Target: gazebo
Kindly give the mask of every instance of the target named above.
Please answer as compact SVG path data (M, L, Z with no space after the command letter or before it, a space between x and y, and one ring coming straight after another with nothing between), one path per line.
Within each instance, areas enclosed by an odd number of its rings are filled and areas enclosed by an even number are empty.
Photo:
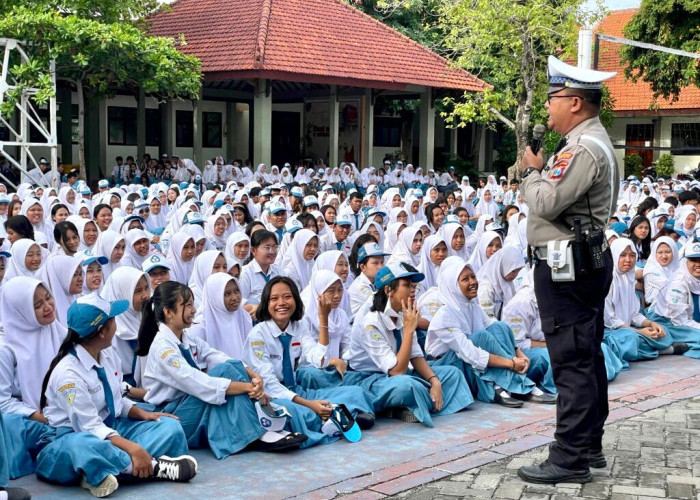
M339 128L344 117L340 107L341 100L351 96L358 99L359 109L353 115L359 135L360 166L372 165L376 160L373 156L375 102L379 95L403 98L420 98L419 125L419 165L432 166L434 161L435 99L448 93L481 92L489 85L468 72L452 66L449 61L341 0L177 0L168 10L153 15L150 19L150 34L177 38L183 35L186 42L180 50L198 57L202 61L203 83L201 99L193 105L194 138L193 150L195 162L203 160L201 134L196 133L202 125L201 100L224 101L231 112L239 102L249 105L248 137L250 153L254 162L270 164L277 150L284 149L284 140L293 141L298 128L294 127L290 136L286 137L285 124L273 124L273 103L301 103L309 99L321 99L328 103L328 121L322 135L328 140L328 165L337 166L339 159ZM227 144L229 151L241 124L233 121L234 113L226 113ZM173 135L166 132L162 151L173 150L167 139Z

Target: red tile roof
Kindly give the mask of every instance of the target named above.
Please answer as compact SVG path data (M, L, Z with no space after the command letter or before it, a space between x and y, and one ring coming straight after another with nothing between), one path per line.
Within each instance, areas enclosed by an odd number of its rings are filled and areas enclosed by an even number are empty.
M619 51L623 45L601 40L600 45L598 69L602 71L617 71L618 75L606 83L615 99L615 111L624 113L633 111L655 113L655 111L650 111L650 106L653 102L653 92L647 83L640 81L634 83L624 78L624 67L620 63ZM678 101L672 102L659 98L656 104L660 112L665 114L700 109L700 88L693 86L683 88ZM631 19L637 9L614 10L600 23L595 32L624 38L623 28Z
M171 11L159 13L151 17L150 34L175 37L184 32L186 43L182 51L199 57L206 80L261 78L402 90L409 84L438 88L480 91L489 85L468 72L452 66L450 62L421 45L340 0L179 0L171 5Z

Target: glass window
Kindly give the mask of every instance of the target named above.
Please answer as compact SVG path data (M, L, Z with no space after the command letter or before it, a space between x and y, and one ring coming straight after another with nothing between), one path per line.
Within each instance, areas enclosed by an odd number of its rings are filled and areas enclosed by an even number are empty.
M176 147L193 147L193 111L186 111L178 110L176 113Z
M202 132L202 146L206 148L220 148L222 145L222 113L218 112L202 112L202 118L203 125Z
M108 144L113 145L124 145L133 146L137 145L137 135L136 131L137 125L137 112L136 108L108 106Z
M161 114L159 108L152 109L146 108L146 146L161 147Z
M401 119L398 117L375 117L374 124L374 147L400 147L401 143Z
M695 155L700 154L700 123L674 123L671 127L671 153L675 155Z

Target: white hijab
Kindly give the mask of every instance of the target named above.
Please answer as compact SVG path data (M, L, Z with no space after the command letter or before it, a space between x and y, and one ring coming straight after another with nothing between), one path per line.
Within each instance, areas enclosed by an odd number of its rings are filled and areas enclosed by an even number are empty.
M99 234L98 238L95 245L95 254L104 256L109 260L108 264L102 265L104 280L108 279L115 269L121 267L125 254L122 257L119 262L112 262L111 257L115 247L121 241L125 241L125 238L119 232L109 229L107 229Z
M227 265L229 269L236 263L242 268L250 254L250 250L246 258L240 259L235 256L235 246L241 242L246 241L250 244L250 238L243 232L233 232L227 239L224 254L227 261Z
M26 266L26 255L29 251L31 247L35 245L41 249L40 245L35 241L27 238L23 238L14 242L10 249L11 256L8 260L5 276L3 282L6 282L12 278L20 276L35 277L41 269L44 264L43 252L42 255L42 263L40 267L37 271L30 271Z
M206 279L211 275L215 261L219 255L224 255L220 250L205 250L195 259L193 269L188 285L192 291L194 298L195 308L199 310L203 297L203 292Z
M521 253L517 248L511 247L505 247L500 251L496 252L492 257L487 260L478 273L478 278L479 282L484 281L490 283L496 293L496 296L502 301L502 305L505 306L515 293L514 283L506 281L504 277L512 272L525 266L525 262Z
M308 322L318 331L319 327L318 310L318 298L332 285L337 282L341 282L341 278L332 271L324 270L320 270L314 274L309 283L304 289L301 294L301 298L304 305L304 315ZM334 354L340 352L339 344L343 336L349 329L349 319L342 307L342 299L341 304L336 308L331 310L328 317L329 352ZM337 354L328 357L338 357ZM342 295L347 295L344 291Z
M300 279L298 284L300 290L304 289L308 284L312 274L312 270L315 263L314 259L306 260L304 256L305 247L313 237L318 238L318 236L311 230L305 228L297 231L282 261L282 268L286 270L292 269L296 272L296 276Z
M410 264L415 267L419 266L421 258L420 252L416 254L412 253L413 240L418 232L420 232L420 228L409 226L402 231L394 248L392 254L389 258L387 263L402 262Z
M488 247L493 240L497 238L501 239L502 244L502 238L500 234L494 231L487 231L482 234L477 246L472 253L472 254L468 261L469 265L475 273L478 273L479 271L487 261L486 252Z
M108 301L125 300L129 300L129 307L126 312L116 317L116 322L117 328L116 335L123 340L128 341L137 340L141 319L141 312L137 312L134 308L133 299L135 289L139 281L143 277L147 275L139 269L126 266L117 269L112 273L105 283L102 293L103 298Z
M66 329L56 321L46 326L40 326L33 306L35 289L43 282L31 277L15 277L4 284L0 300L0 315L3 319L5 341L14 351L17 364L18 379L23 401L29 407L39 409L43 378L67 333ZM48 285L44 284L48 291Z
M445 242L443 238L440 234L432 234L425 239L421 249L420 262L418 266L418 269L425 277L419 288L422 290L427 290L432 287L437 285L437 278L439 273L440 267L432 262L430 258L430 254L433 248L439 244Z
M339 250L330 250L322 253L318 256L312 270L314 275L324 269L330 271L335 272L335 267L341 257L347 259L343 252ZM340 307L345 311L350 319L352 316L349 297L347 293L348 279L344 284L343 282L344 289L343 298L342 298Z
M235 278L225 273L216 273L207 277L204 285L202 305L201 323L191 329L192 333L198 335L213 347L225 353L234 359L241 359L243 346L248 334L252 328L252 321L249 314L240 306L235 312L229 312L226 308L224 302L224 292L227 285L230 281L238 282Z
M182 251L187 242L191 240L194 242L194 238L181 230L172 237L167 257L166 259L170 268L170 279L186 285L189 281L194 267L195 257L186 262L181 258Z
M215 214L209 216L206 221L204 227L205 234L212 247L218 250L223 251L226 246L226 233L218 237L215 233L215 229L214 227L217 220L221 218L225 222L226 220L222 214Z
M439 232L443 235L445 241L448 249L448 256L458 256L466 261L469 257L468 249L466 243L466 234L462 225L458 223L451 222L442 225ZM458 251L452 247L452 240L455 234L460 228L465 236L463 247Z
M76 269L81 268L81 259L63 255L58 255L49 259L41 271L40 276L43 282L47 284L55 300L55 307L56 319L62 326L67 327L67 311L70 306L81 294L76 295L69 293L71 282Z
M619 270L618 262L621 254L628 246L633 252L637 253L634 243L629 238L619 238L612 242L611 247L614 268L613 273L613 281L608 295L611 296L615 307L614 316L629 325L630 325L635 312L639 310L640 304L635 292L635 265L628 272L624 273Z
M134 228L128 231L125 236L126 246L125 256L122 258L123 266L130 266L140 271L144 260L148 257L148 253L144 256L139 255L134 249L134 245L138 240L147 239L150 243L150 235L143 230Z

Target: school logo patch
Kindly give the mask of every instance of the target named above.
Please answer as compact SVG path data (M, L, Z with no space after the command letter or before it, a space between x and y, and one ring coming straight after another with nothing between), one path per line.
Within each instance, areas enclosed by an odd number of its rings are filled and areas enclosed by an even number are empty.
M179 369L181 365L179 358L175 356L171 356L167 361L168 365L174 368Z
M269 428L272 424L271 420L265 417L261 417L263 418L260 418L260 423L263 428Z
M262 349L256 348L255 350L254 348L254 353L257 358L261 360L262 359L264 354Z
M59 392L69 405L73 406L76 393L75 385L74 383L70 383L64 385L59 388Z

